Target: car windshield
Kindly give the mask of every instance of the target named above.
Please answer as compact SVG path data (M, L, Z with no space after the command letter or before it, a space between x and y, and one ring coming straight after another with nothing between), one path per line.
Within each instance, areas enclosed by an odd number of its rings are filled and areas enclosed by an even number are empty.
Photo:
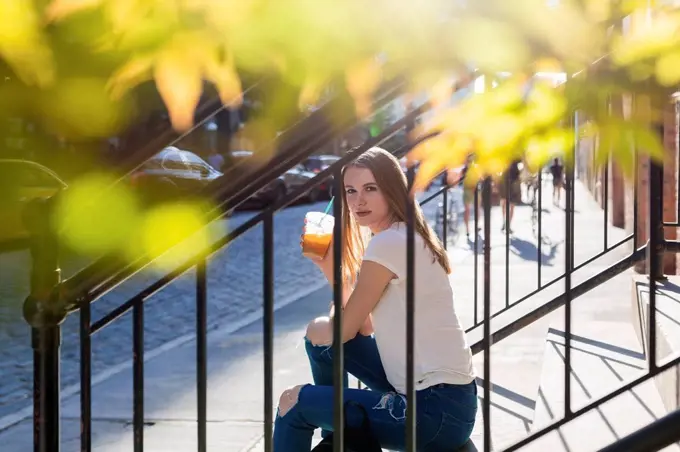
M207 162L197 155L191 152L187 151L182 151L181 154L182 158L187 162L193 165L208 167L210 166Z
M184 161L180 159L163 159L161 163L162 168L168 170L187 170L188 168Z
M185 159L183 158L179 149L172 147L168 147L154 156L149 162L157 161L161 168L168 170L186 170Z

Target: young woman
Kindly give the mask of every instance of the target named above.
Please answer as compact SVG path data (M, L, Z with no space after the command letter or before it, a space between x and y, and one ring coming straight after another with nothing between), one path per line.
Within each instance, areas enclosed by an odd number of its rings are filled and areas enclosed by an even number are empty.
M342 341L345 355L345 370L363 382L371 390L345 389L344 398L362 405L368 414L372 432L383 448L403 451L405 447L406 401L406 237L407 182L396 158L380 148L372 148L342 170L344 189L342 195L344 237L342 261L344 277ZM425 221L421 210L416 206L415 219L415 378L417 405L417 438L419 451L453 450L467 441L473 429L477 407L477 393L470 349L454 309L454 299L448 276L451 270L445 250ZM314 384L297 386L284 391L280 398L274 433L274 452L298 452L310 450L314 429L321 428L324 435L333 430L333 352L337 345L333 344L332 318L321 317L308 324L305 340ZM333 280L333 246L323 259L313 259L332 285ZM363 419L362 410L348 404L345 412L348 425L358 427Z

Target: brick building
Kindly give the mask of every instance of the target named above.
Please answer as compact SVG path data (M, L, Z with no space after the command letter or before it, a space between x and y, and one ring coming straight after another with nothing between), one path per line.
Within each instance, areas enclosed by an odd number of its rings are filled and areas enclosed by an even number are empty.
M629 233L633 233L635 196L635 181L633 177L626 177L615 161L610 161L606 166L598 167L593 160L598 138L579 136L576 153L576 175L585 185L603 209L607 209L609 220L613 226L623 228ZM663 195L663 222L677 222L678 208L678 163L680 151L678 139L678 103L668 102L664 107L659 129L662 134L665 153ZM637 203L639 223L637 232L640 239L639 244L644 244L649 236L648 231L647 217L649 198L649 159L640 155L637 159ZM632 96L625 96L610 101L610 110L617 115L622 114L624 118L630 118L635 105ZM669 274L679 274L680 262L676 254L670 254L665 257L664 273ZM667 226L664 230L666 239L673 240L677 238L678 228ZM579 127L583 126L588 118L578 118ZM642 273L646 267L643 263L635 268ZM636 151L631 147L631 154Z

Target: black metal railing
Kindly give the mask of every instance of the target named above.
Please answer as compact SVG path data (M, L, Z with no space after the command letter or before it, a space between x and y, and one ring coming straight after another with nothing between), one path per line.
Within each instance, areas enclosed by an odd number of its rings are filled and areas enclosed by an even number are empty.
M267 218L321 183L332 171L326 170L304 186L239 227L207 250L199 250L195 256L94 323L90 323L90 304L141 270L152 261L145 255L131 265L120 266L118 261L109 257L103 257L68 280L61 283L58 261L58 246L55 230L49 223L56 197L34 206L30 227L34 232L32 243L33 268L31 294L24 303L24 317L32 328L34 356L34 433L36 450L59 451L59 398L60 376L59 368L60 324L68 314L77 310L81 312L81 361L81 395L83 447L91 443L91 387L90 337L129 310L133 310L134 375L135 401L134 406L135 450L141 450L143 443L142 427L143 411L143 302L188 270L197 266L212 254L259 223L267 224ZM244 171L240 178L221 180L213 187L208 187L203 194L215 198L218 208L208 213L207 218L214 219L240 204L281 174L311 154L318 147L358 123L348 97L340 97L328 103L283 134L284 147L267 164ZM374 146L379 145L401 130L406 123L419 115L426 107L421 107L395 123L378 136L369 140L339 161L336 167L346 164L355 156ZM404 81L396 79L382 87L377 96L376 109L400 97ZM264 295L270 294L274 274L269 274ZM199 393L205 394L205 380L199 380ZM204 438L199 440L199 444L206 442Z
M677 357L662 363L656 362L655 288L657 279L662 278L661 260L665 251L676 251L680 244L664 240L662 216L663 168L653 163L650 167L649 221L652 226L648 243L640 246L636 223L632 234L610 247L605 220L604 250L576 266L574 262L574 167L566 172L565 246L565 272L543 285L541 257L537 264L538 288L515 301L510 301L508 264L509 228L505 230L506 264L505 302L500 310L492 313L491 274L491 210L493 181L486 177L474 194L475 261L474 282L474 323L468 331L473 353L484 352L483 381L491 381L491 346L560 307L565 306L566 363L565 368L565 411L563 417L505 449L516 450L679 363ZM144 302L190 269L196 268L196 347L198 451L206 451L207 363L206 273L211 255L256 225L264 225L263 256L264 413L264 449L271 452L274 407L273 376L274 295L273 290L274 214L332 175L337 194L341 188L340 168L371 148L381 144L402 129L411 129L416 118L428 108L424 106L413 109L378 136L351 150L336 163L284 198L276 202L206 249L197 251L194 256L144 289L96 322L91 323L90 304L150 263L150 257L143 257L133 265L114 267L107 261L101 268L87 269L69 281L60 284L56 243L45 223L34 228L34 263L31 295L25 305L26 317L33 328L33 343L35 352L34 425L35 451L59 452L59 324L68 313L79 310L81 325L81 451L91 451L91 336L131 309L133 313L133 411L134 451L144 450ZM584 407L575 410L571 407L570 362L571 306L575 299L646 258L650 274L649 369L644 375ZM348 114L337 126L313 127L314 137L301 132L320 117L312 115L295 129L306 140L296 139L268 165L235 181L207 189L205 194L216 197L221 207L232 208L308 155L318 143L342 133L357 120ZM414 369L414 219L415 199L409 199L407 254L407 394L406 443L409 451L415 450L416 432ZM342 329L341 222L336 222L334 233L335 275L333 289L335 307L334 340L339 342ZM492 328L492 320L561 281L565 291L531 311ZM579 284L573 284L573 273L632 240L633 248L627 256ZM340 346L334 355L336 452L342 450L343 409L342 392L343 352ZM680 433L670 434L665 431L654 439L635 433L607 450L657 450L642 447L660 447L678 439ZM477 254L480 193L483 218L482 321L479 323ZM484 422L484 450L491 448L490 385L485 383L482 407ZM448 217L449 186L444 187L421 203L426 204L441 195L444 200L441 206L444 222ZM537 224L540 257L543 190L539 174ZM383 105L398 97L400 84L389 85L381 101ZM665 417L647 428L656 433L670 424ZM50 203L40 206L35 217L44 219ZM334 216L341 216L341 203L335 202ZM410 167L407 180L412 184L416 169ZM394 152L402 156L415 142ZM448 243L446 223L441 237ZM210 212L212 218L217 218L223 210ZM506 219L511 208L506 203ZM510 196L510 187L506 186L506 196ZM669 419L677 419L676 412Z

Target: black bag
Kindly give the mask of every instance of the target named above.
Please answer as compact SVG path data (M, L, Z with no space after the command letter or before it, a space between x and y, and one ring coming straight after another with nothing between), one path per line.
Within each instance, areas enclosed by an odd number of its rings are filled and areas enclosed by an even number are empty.
M349 427L347 424L347 415L345 411L344 441L344 452L383 452L378 440L373 435L370 429L370 423L368 415L364 407L355 401L350 401L345 403L345 409L350 405L359 408L363 413L363 421L360 427ZM321 441L311 452L333 452L333 431L328 436Z

